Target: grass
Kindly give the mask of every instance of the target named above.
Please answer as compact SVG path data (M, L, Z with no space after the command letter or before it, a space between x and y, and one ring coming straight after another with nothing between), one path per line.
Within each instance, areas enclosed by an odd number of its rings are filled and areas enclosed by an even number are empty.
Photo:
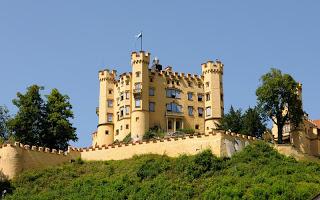
M107 199L233 199L311 199L320 192L320 164L310 162L299 162L291 158L284 157L262 141L246 147L243 151L236 154L231 158L217 158L208 150L194 156L183 155L177 158L170 158L166 156L152 155L137 156L131 159L119 161L95 162L76 162L41 170L25 172L11 182L13 190L12 195L7 195L5 199Z

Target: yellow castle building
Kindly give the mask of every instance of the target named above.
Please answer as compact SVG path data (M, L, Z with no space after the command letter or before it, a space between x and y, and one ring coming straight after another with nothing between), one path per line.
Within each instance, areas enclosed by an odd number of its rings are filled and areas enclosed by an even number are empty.
M99 107L97 108L98 122L98 126L97 130L93 135L93 146L109 145L116 141L121 141L129 134L134 141L142 140L145 132L152 128L157 128L163 130L168 133L173 133L181 129L192 129L201 134L206 134L214 131L219 120L223 115L224 110L223 95L223 65L219 60L211 61L201 64L202 75L194 75L176 72L169 66L163 69L157 57L150 63L151 55L147 52L142 51L131 53L131 60L132 72L122 74L118 77L115 69L111 71L107 69L99 71L100 92L99 99Z

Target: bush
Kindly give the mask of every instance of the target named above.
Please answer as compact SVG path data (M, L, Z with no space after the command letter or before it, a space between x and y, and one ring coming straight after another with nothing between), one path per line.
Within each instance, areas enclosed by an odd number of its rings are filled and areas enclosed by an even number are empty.
M186 128L184 129L180 129L176 130L184 133L187 134L194 134L195 132L195 130L194 129L190 129Z
M131 142L132 141L131 134L130 132L122 141L122 142L127 143Z
M222 169L223 161L212 154L211 150L206 150L196 155L190 164L187 169L187 173L190 177L194 178L198 178L204 174L210 171L217 171Z
M163 172L169 168L169 160L167 157L163 157L160 159L151 159L147 160L139 169L138 168L137 175L140 179L141 180L148 178L153 178L157 176L159 174Z
M156 138L163 138L165 135L166 134L165 131L157 127L154 127L149 130L150 131L145 132L144 136L143 137L144 140L148 140Z

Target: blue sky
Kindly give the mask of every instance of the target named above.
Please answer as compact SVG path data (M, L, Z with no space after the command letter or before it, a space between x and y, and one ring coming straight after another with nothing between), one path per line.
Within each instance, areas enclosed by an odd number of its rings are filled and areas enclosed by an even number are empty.
M254 106L256 102L255 90L259 84L259 77L273 67L280 68L284 73L289 73L298 81L303 83L303 92L304 108L313 119L320 118L319 92L320 58L320 1L314 1L226 1L176 1L107 1L88 1L72 0L66 1L58 0L54 1L32 0L28 1L0 0L0 105L6 105L14 115L16 109L11 102L17 91L24 92L28 85L37 84L46 87L44 94L57 87L61 92L70 96L75 115L74 124L77 128L79 140L75 146L89 146L91 142L91 133L96 129L97 121L95 109L98 104L98 70L106 68L117 69L119 73L130 70L130 52L139 48L139 43L135 44L134 36L142 30L144 39L144 50L151 52L152 56L157 56L162 64L173 66L174 71L196 73L201 73L200 64L208 60L221 59L225 65L224 82L226 111L232 105L245 109L249 106Z

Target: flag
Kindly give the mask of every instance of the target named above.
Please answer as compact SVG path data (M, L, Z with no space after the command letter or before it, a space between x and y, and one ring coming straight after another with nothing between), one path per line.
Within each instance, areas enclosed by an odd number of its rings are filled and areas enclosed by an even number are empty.
M142 38L142 32L139 33L139 34L135 36L137 39Z

